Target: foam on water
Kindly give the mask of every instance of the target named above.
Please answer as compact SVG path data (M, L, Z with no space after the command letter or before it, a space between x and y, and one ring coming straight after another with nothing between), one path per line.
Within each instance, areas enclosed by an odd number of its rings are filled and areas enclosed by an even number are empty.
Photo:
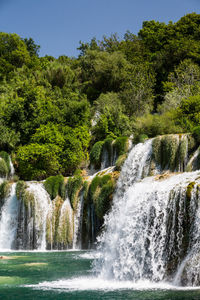
M101 279L103 278L93 277L76 277L70 279L54 281L51 282L47 281L42 282L38 284L32 285L25 285L25 287L30 287L34 289L47 290L59 290L67 292L80 291L104 291L106 292L120 290L165 290L196 290L200 287L180 287L174 286L167 282L157 283L153 283L147 280L141 280L136 283L132 281L127 281L105 280Z

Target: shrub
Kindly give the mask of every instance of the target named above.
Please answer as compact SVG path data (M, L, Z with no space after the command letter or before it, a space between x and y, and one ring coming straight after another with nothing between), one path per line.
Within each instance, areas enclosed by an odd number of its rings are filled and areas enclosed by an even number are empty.
M16 158L17 159L19 172L24 180L41 180L51 175L56 175L59 171L61 166L60 166L58 158L58 154L60 150L58 146L53 144L46 144L42 145L38 144L30 144L26 146L19 147Z
M65 198L65 194L64 177L62 175L58 175L56 176L51 176L46 179L44 183L44 186L47 192L49 193L51 200L55 199L58 194L63 199Z

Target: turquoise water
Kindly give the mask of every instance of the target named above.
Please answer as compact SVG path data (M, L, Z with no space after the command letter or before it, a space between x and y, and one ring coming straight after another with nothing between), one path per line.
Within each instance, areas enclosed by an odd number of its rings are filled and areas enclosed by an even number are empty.
M200 300L200 289L180 290L174 290L170 287L165 285L159 287L149 285L149 283L142 283L134 286L131 282L114 282L102 280L94 277L91 271L91 264L93 260L93 252L15 252L1 253L0 255L7 256L7 259L0 259L0 299L4 300L9 299L69 299L71 300L76 299L80 300L95 299L95 300L102 299L116 300L120 299L153 300L172 300L181 299Z

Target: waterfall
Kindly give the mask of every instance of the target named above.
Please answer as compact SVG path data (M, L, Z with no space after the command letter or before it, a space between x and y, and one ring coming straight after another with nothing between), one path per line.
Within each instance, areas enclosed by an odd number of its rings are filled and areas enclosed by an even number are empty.
M150 140L143 144L139 144L134 147L130 153L124 165L119 179L117 184L117 188L114 196L112 210L105 218L105 231L99 238L99 244L98 249L102 254L100 258L95 261L94 265L94 269L103 279L130 280L134 282L140 280L149 280L156 282L165 280L184 285L199 285L200 271L196 272L200 266L200 250L200 208L199 203L200 197L199 188L200 180L199 171L188 173L161 175L146 177L149 173L149 168L151 159L152 145L152 141Z
M80 197L80 198L76 212L76 213L74 217L74 230L73 245L73 249L81 249L81 239L82 221L83 209L84 195L82 191Z
M28 184L28 186L27 191L31 192L34 196L34 200L35 214L34 218L35 222L35 229L37 233L37 249L41 250L45 250L46 248L46 221L49 208L50 204L50 198L48 194L41 183L35 183L33 182Z
M15 240L17 227L17 218L19 205L15 193L16 188L16 184L15 183L11 185L9 195L5 200L4 204L1 211L0 224L0 249L12 249L14 240Z
M61 210L59 220L58 230L59 240L62 245L67 242L69 248L72 244L73 238L73 210L71 206L70 200L69 200L68 196L67 196L61 208ZM63 248L66 248L66 246L64 247L63 245Z

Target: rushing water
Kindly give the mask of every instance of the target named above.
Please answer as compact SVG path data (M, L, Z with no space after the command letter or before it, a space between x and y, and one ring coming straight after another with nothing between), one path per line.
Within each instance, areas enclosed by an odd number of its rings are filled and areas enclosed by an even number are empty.
M18 204L15 193L16 188L16 184L13 184L10 189L8 197L5 199L5 203L1 211L0 228L0 249L11 249L12 247L13 242L16 237L17 223L18 208Z

